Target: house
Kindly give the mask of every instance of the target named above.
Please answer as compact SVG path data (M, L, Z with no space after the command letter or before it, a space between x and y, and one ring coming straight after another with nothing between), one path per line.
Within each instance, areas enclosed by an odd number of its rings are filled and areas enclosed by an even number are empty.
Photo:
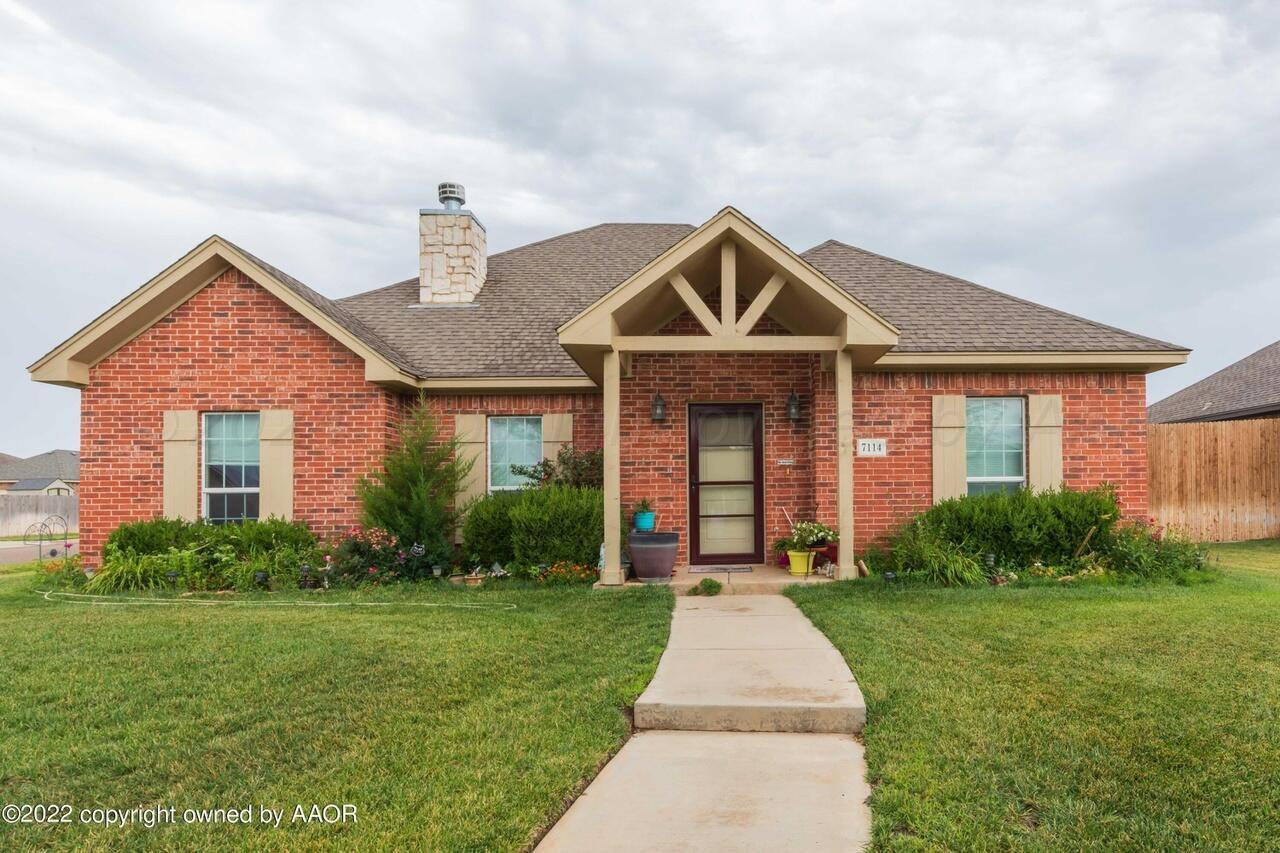
M1280 417L1280 341L1269 345L1246 357L1148 407L1148 420L1153 423L1167 423L1197 421L1216 421Z
M105 535L121 522L161 515L222 521L274 515L302 519L324 533L356 521L355 479L379 463L403 414L421 396L475 464L467 495L520 487L509 466L553 455L566 443L605 452L605 517L615 519L642 497L653 501L662 528L679 532L682 563L763 562L769 541L789 529L788 519L815 518L840 529L839 572L854 571L854 553L933 501L977 491L1114 483L1127 513L1147 511L1145 374L1186 361L1187 349L1084 319L832 240L798 254L731 206L701 224L602 224L488 256L486 227L464 204L460 185L442 184L439 208L419 211L417 276L344 299L330 299L226 240L213 235L28 368L34 380L80 388L85 474L81 489L81 550L90 564L98 559ZM622 582L620 529L607 524L603 583Z
M50 482L54 480L62 481L59 487L69 489L68 494L75 494L80 480L80 454L76 451L58 449L23 459L14 458L10 461L0 461L0 491L16 491L20 482L44 480Z
M42 477L20 480L13 484L5 493L14 495L23 494L37 494L61 496L68 496L74 494L74 488L65 481L59 478Z

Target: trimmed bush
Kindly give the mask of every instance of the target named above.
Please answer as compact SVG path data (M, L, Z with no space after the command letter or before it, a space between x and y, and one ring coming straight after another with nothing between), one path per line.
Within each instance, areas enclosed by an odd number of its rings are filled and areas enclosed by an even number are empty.
M603 541L603 495L599 489L552 485L546 487L525 491L520 500L511 507L509 514L511 525L511 540L514 562L528 566L549 565L562 561L574 564L593 566L598 562L600 545Z
M526 491L504 491L487 495L470 506L463 522L464 553L469 564L488 567L496 562L503 566L513 562L515 557L512 545L512 524L510 516L512 508L522 501Z

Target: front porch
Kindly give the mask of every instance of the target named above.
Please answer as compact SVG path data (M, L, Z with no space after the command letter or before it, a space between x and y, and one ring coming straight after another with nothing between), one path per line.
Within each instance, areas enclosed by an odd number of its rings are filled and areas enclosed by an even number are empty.
M729 207L559 329L560 344L602 388L603 420L605 551L600 586L621 586L627 582L623 566L624 530L614 519L628 518L636 501L651 500L660 516L658 529L680 534L675 589L686 590L706 576L722 582L726 592L777 591L792 583L822 582L823 578L795 579L767 562L774 539L790 534L791 521L818 520L838 530L840 538L835 577L854 578L853 369L870 366L897 342L897 330L733 209ZM689 564L752 565L750 573L689 572Z

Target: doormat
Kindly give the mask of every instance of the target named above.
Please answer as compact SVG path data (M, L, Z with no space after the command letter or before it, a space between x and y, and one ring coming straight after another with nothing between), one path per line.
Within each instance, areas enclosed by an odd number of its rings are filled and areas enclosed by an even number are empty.
M692 574L695 573L751 573L753 569L749 566L718 566L708 565L706 566L691 566L688 571Z

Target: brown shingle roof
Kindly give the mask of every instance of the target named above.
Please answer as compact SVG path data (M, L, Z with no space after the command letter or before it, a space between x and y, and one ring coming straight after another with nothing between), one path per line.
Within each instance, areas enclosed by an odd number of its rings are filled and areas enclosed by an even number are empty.
M1034 303L955 277L882 256L832 239L803 253L802 257L855 297L899 328L901 334L894 352L1031 351L1182 351L1182 347L1122 330Z
M673 224L602 224L489 256L485 283L473 304L419 306L417 278L340 300L340 305L378 331L419 365L420 375L436 378L496 376L580 377L583 372L559 345L556 329L693 230L692 226Z
M558 343L556 329L693 230L693 226L672 224L602 224L490 256L487 281L473 304L418 306L418 280L413 279L335 301L334 308L351 316L412 364L418 376L453 378L507 376L576 377L584 374ZM1128 332L1013 297L967 281L879 255L832 240L806 251L800 256L902 331L897 352L1074 351L1088 352L1181 351L1182 347Z
M1280 410L1280 340L1250 355L1148 407L1148 420L1154 423L1213 420L1264 414L1270 411Z

